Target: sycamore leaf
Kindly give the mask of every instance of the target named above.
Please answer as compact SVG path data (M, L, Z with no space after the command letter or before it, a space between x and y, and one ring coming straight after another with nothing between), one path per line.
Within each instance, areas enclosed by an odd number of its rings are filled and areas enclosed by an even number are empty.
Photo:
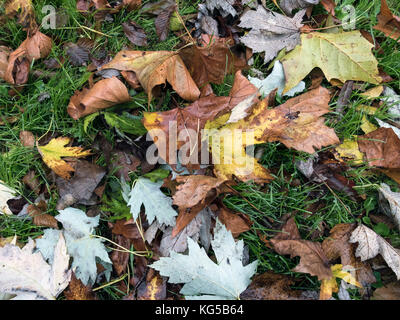
M262 96L266 96L271 93L274 89L278 89L277 94L282 95L286 83L284 71L283 67L280 61L275 61L273 70L270 75L263 80L254 77L248 76L249 80L252 84L258 88ZM297 93L303 92L305 88L305 82L301 81L300 83L289 91L284 94L284 96L292 97Z
M280 4L279 2L281 8L286 14L291 15L293 10L298 9L305 9L311 6L319 4L319 0L280 0Z
M128 206L129 206L134 220L138 218L142 204L144 205L145 211L149 224L151 224L156 218L160 224L164 224L168 226L172 226L175 225L175 216L177 215L176 211L172 207L172 199L169 197L163 194L160 188L163 184L163 181L155 182L140 176L135 182L129 195Z
M73 157L77 158L84 157L91 154L90 150L85 151L80 147L64 147L70 142L70 138L66 137L61 137L57 138L53 138L47 145L43 146L37 146L38 150L41 155L43 160L49 168L53 170L56 174L65 179L69 179L71 176L71 172L76 171L68 163L61 159L63 157Z
M396 275L398 280L400 277L400 256L399 252L390 245L387 241L372 230L367 227L363 225L359 225L353 232L350 238L349 242L354 243L358 242L358 247L356 251L356 256L361 258L362 261L368 260L373 258L379 254L383 257L386 262Z
M240 294L244 291L251 282L251 278L255 273L257 265L257 260L246 266L243 266L243 241L241 240L235 243L232 235L218 219L214 231L214 238L211 243L216 259L217 263L214 263L207 255L205 251L195 242L188 237L188 243L189 251L188 255L179 254L172 251L169 257L164 257L149 266L160 272L160 275L169 277L169 283L185 283L180 292L187 300L192 299L209 299L230 300L239 299Z
M385 214L392 218L396 224L399 229L400 227L400 193L396 192L392 192L390 188L387 184L383 183L381 183L381 185L379 189L379 201L383 210Z
M0 180L0 215L4 214L11 215L12 215L12 213L8 206L7 201L15 197L16 193L15 190L14 190L7 186Z
M67 287L71 277L71 271L68 270L69 260L69 256L67 253L66 244L63 236L60 233L54 242L52 255L55 256L51 265L47 264L39 252L34 253L34 241L30 239L28 243L22 249L9 243L0 249L0 293L10 294L19 300L55 300L58 295Z
M332 274L332 278L330 279L326 279L322 280L320 290L320 300L328 300L332 297L332 293L337 291L338 293L339 289L337 285L336 278L339 278L352 285L362 288L362 286L350 273L343 270L343 266L341 264L337 264L333 266L331 266Z
M116 69L122 71L134 71L140 83L148 95L148 102L152 100L154 87L165 84L166 82L170 83L174 90L184 99L190 101L194 101L199 97L200 92L197 86L179 55L178 52L170 51L129 51L125 50L119 52L111 62L103 66L100 70L107 69Z
M208 140L214 163L214 171L217 177L224 180L230 180L233 174L242 181L254 180L259 183L269 182L273 179L266 169L245 152L245 147L267 142L280 141L288 147L313 154L316 148L338 143L339 141L333 129L329 128L324 124L324 120L321 116L329 111L330 94L327 89L320 87L289 100L284 104L273 109L268 109L268 98L254 106L252 112L248 117L237 122L224 124L228 120L226 115L209 122L205 126L209 134L204 138Z
M240 38L241 42L254 51L252 52L265 52L264 62L266 63L274 58L282 49L286 48L287 52L293 49L300 43L300 29L302 26L301 22L306 10L300 11L292 18L281 15L277 13L266 11L260 4L256 11L250 10L243 14L239 26L245 28L249 28L253 29L244 36Z
M53 262L54 258L52 247L54 246L54 239L62 232L66 240L68 254L72 256L73 260L72 267L77 278L81 280L83 284L94 283L97 277L97 273L96 258L100 259L103 266L112 263L108 256L106 249L101 239L92 237L95 228L99 223L99 215L93 218L88 216L81 210L73 208L68 208L64 210L59 210L60 214L55 217L63 226L63 230L46 229L42 238L37 240L37 246L40 251L47 261Z
M363 81L375 84L381 83L381 79L377 67L378 63L371 51L373 45L361 35L360 31L350 31L352 32L332 33L322 33L314 32L301 35L301 45L297 46L294 50L285 56L282 61L287 81L284 94L294 87L312 71L316 67L320 68L329 82L332 79L337 79L344 83L345 81L350 80Z

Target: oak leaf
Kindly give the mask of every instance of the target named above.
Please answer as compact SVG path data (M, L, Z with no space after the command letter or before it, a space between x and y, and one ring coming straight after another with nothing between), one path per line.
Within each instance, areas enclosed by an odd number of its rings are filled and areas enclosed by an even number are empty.
M365 81L376 85L382 81L377 67L378 63L371 51L373 45L361 35L360 31L350 31L352 32L332 33L322 33L314 32L301 35L301 44L281 59L285 71L286 79L285 93L294 87L312 71L316 67L320 68L324 73L329 82L332 79L337 79L344 83L348 80Z
M111 62L101 67L101 70L112 68L122 71L134 71L140 83L148 95L149 104L153 96L153 88L159 85L165 84L166 82L170 83L174 90L184 99L190 101L194 101L200 96L200 91L190 75L178 53L173 51L120 51Z
M43 160L49 168L53 170L56 174L65 179L69 179L71 176L71 172L75 171L66 161L62 160L62 157L73 157L78 158L87 156L91 154L90 150L85 151L80 147L65 147L69 142L70 144L71 139L67 137L60 137L58 138L53 138L47 145L43 146L37 146L38 150L41 155Z

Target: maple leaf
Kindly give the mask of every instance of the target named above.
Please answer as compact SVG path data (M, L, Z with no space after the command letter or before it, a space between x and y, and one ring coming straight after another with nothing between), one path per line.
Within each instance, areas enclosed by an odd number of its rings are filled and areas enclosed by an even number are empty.
M190 101L194 101L199 97L200 92L179 55L178 52L170 51L129 51L125 50L118 53L111 62L101 67L100 70L107 69L116 69L122 71L134 71L139 81L147 93L149 104L152 99L153 95L152 91L154 87L164 84L167 80L176 92L184 99Z
M34 253L34 241L30 238L28 243L21 250L17 245L8 244L0 248L0 293L6 293L16 297L14 299L31 300L55 300L60 293L67 287L71 277L71 271L68 271L69 259L64 238L60 233L54 240L52 255L54 257L51 265L47 264L39 252Z
M362 286L349 272L343 271L343 267L340 263L335 265L331 266L332 274L332 279L324 279L321 281L320 294L320 300L328 300L332 297L332 293L339 291L336 280L338 278L342 279L346 282L352 285L362 288Z
M155 182L140 176L134 183L129 195L125 194L124 198L125 198L132 214L134 221L138 218L142 204L144 205L147 219L150 225L156 218L160 224L170 225L171 226L175 224L175 216L177 215L176 211L172 207L172 199L169 197L163 194L160 188L163 184L163 181Z
M324 126L324 119L320 117L329 111L330 94L327 89L320 87L289 100L280 106L273 109L268 109L268 98L254 106L250 115L246 118L234 123L230 123L220 126L224 123L223 119L230 115L225 115L213 121L208 122L205 128L209 130L208 140L213 159L215 175L221 179L230 180L233 175L243 181L253 180L259 183L269 182L273 179L266 169L262 166L252 157L246 154L245 150L246 146L275 141L280 141L288 147L313 154L316 148L340 142L332 129ZM235 132L239 133L237 138Z
M217 220L214 232L214 238L211 243L217 262L216 264L208 257L204 249L200 248L199 245L190 238L188 238L188 243L189 251L188 255L179 254L175 252L171 252L169 257L163 257L149 266L160 272L160 275L169 277L168 282L173 283L185 283L180 292L187 300L192 299L209 299L230 300L239 299L240 295L247 287L250 283L250 280L256 270L257 260L246 266L243 266L243 241L241 240L235 243L231 233L227 230L223 224Z
M76 171L68 163L61 159L63 157L73 157L78 158L87 156L91 154L90 150L85 151L80 147L64 147L72 140L67 137L60 137L58 138L53 138L47 145L43 146L37 146L38 150L41 155L43 160L49 168L53 170L56 174L65 179L69 179L71 176L71 172Z
M97 277L97 271L96 260L99 259L104 266L111 263L104 245L101 239L92 237L95 228L99 223L100 216L93 217L89 217L81 210L73 208L67 208L64 210L60 210L58 215L55 217L63 226L63 230L46 229L42 238L36 240L37 246L45 259L51 262L54 261L53 249L55 244L55 240L61 232L65 237L68 253L73 257L72 268L77 278L81 280L83 284L94 283Z
M287 52L293 49L300 43L300 29L302 26L301 22L306 10L300 11L292 18L281 15L277 13L266 11L260 4L256 11L250 10L243 14L239 26L245 28L251 28L252 30L247 34L240 38L241 42L254 51L252 52L265 52L264 62L267 62L274 58L282 49L286 48Z
M321 69L328 80L337 79L344 83L345 81L350 80L364 81L370 83L377 84L382 81L377 67L378 63L371 51L373 45L361 35L360 31L350 31L352 32L332 33L322 33L314 32L301 35L301 44L281 59L284 68L286 79L286 85L283 93L285 93L294 87L311 72L311 70L317 67Z
M379 254L383 257L386 262L396 275L398 280L400 279L400 255L398 251L390 245L387 241L372 230L364 225L359 225L353 232L349 241L350 243L354 243L358 242L358 246L356 252L356 256L361 258L362 261L368 260L373 258Z

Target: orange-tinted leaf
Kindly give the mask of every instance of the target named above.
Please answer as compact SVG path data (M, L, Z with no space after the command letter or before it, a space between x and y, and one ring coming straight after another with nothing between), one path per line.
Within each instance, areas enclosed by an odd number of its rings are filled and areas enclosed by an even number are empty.
M93 292L89 286L85 286L80 280L76 278L75 274L73 272L69 286L64 292L64 294L67 300L96 300L96 298Z
M224 207L222 207L219 212L218 219L226 226L227 230L229 230L235 238L238 236L242 233L250 230L251 222L249 218L244 214L240 213L234 213Z
M400 35L400 17L393 15L393 14L387 4L386 0L381 0L381 10L379 15L378 16L378 24L373 28L380 31L384 33L386 36L398 41L399 41Z

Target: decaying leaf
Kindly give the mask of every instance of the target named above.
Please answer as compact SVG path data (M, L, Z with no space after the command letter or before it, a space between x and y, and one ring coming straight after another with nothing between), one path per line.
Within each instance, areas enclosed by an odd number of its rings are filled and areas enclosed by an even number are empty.
M12 213L8 206L7 201L15 197L16 193L17 192L6 185L0 179L0 215L4 214L11 215Z
M220 38L216 36L202 35L200 42L200 45L192 46L181 50L179 54L187 67L194 81L195 81L199 88L210 82L218 84L222 83L227 74L234 74L237 70L246 68L246 62L237 57L230 49L230 40L224 38Z
M126 36L132 44L139 46L147 46L147 36L143 28L135 22L133 21L127 21L129 22L122 23L122 25L124 32Z
M398 151L400 147L400 139L391 128L386 128L382 127L368 134L358 137L359 150L364 153L368 161L370 166L376 166L393 169L400 168L400 158L398 155Z
M214 12L214 9L218 10L220 14L224 17L226 17L230 14L234 18L237 14L237 12L233 6L235 4L235 0L206 0L205 2L207 7L210 12Z
M172 207L172 199L169 197L163 194L160 188L163 184L163 181L155 182L140 176L135 182L126 200L128 205L129 206L134 220L137 219L141 209L142 203L144 206L147 219L150 225L156 218L160 224L164 224L168 226L171 226L175 224L175 216L177 215L176 211Z
M162 300L166 299L167 294L166 281L158 273L151 269L146 277L146 281L141 284L138 289L137 300Z
M348 80L365 81L376 85L382 81L377 67L378 63L371 51L373 45L361 35L360 31L350 31L352 32L332 33L322 33L314 32L301 35L301 45L297 46L293 51L289 53L281 60L285 71L286 83L284 93L288 91L294 87L311 72L311 70L317 67L323 71L328 81L332 79L337 79L344 83Z
M226 227L228 231L230 231L235 238L239 236L240 234L249 230L250 230L251 222L250 220L245 214L241 213L236 213L232 212L223 206L219 211L218 218Z
M392 192L390 188L387 184L383 183L382 183L379 189L379 201L382 209L385 214L392 218L398 228L400 229L400 193L396 192Z
M125 85L116 77L113 77L101 80L98 82L90 89L85 88L81 91L76 91L74 95L71 98L67 110L69 115L75 120L87 115L112 106L130 101L131 98Z
M0 49L0 79L4 79L8 64L8 60L9 56L12 51L9 47L3 46L1 44Z
M170 19L172 15L175 11L177 6L175 2L171 0L171 5L167 7L156 17L155 22L155 26L157 35L160 41L165 41L167 38L169 33Z
M7 16L12 17L17 17L18 23L24 27L27 31L37 28L37 24L35 18L35 14L33 5L31 0L7 0L5 4L4 3L5 8L5 12Z
M300 29L303 25L301 23L306 10L301 10L292 18L281 15L277 13L266 11L260 4L256 11L250 10L243 14L239 26L245 28L251 28L252 30L247 34L241 38L241 42L254 51L252 52L265 52L264 60L266 63L273 59L278 53L280 51L285 48L288 51L294 49L297 45L301 43L300 36ZM299 80L296 85L300 82Z
M120 51L112 61L101 68L101 70L111 68L123 71L134 71L138 79L148 95L149 104L153 96L153 88L159 85L163 85L167 81L182 98L189 101L195 101L201 93L190 75L178 53L173 51Z
M55 240L62 233L65 237L68 253L73 258L72 267L77 278L81 280L84 285L93 284L97 277L97 271L96 260L98 259L103 264L112 264L109 258L102 239L92 237L94 228L98 226L100 216L93 217L89 217L81 210L73 208L68 208L62 211L55 217L63 226L63 230L46 229L42 238L36 240L37 246L45 259L51 263L57 258L53 254L53 249L55 245Z
M398 280L397 282L393 282L386 285L375 290L373 295L372 300L400 300L400 283Z
M53 138L47 145L43 146L37 146L38 150L41 155L43 160L49 168L53 170L56 174L65 179L69 179L71 176L71 172L75 171L69 164L62 159L62 157L73 157L78 158L87 156L91 154L90 150L85 151L80 147L65 147L71 140L67 137L60 137L58 138Z
M68 270L69 258L64 237L60 234L55 240L53 246L53 261L50 265L46 263L42 256L39 252L34 253L34 241L30 239L28 243L22 249L12 244L8 244L0 248L0 292L13 295L14 299L25 300L55 300L60 293L67 287L71 277L71 271Z
M291 15L293 10L298 9L305 9L310 7L319 3L319 0L280 0L279 4L281 8L286 14Z
M342 144L341 144L334 149L339 153L340 159L347 160L351 160L353 165L358 165L363 163L363 153L360 152L359 149L357 141L354 141L349 139L345 139Z
M245 146L275 141L279 141L288 147L313 154L315 149L326 145L335 144L339 142L334 130L325 126L324 120L321 116L329 111L330 94L327 89L320 87L291 99L280 106L273 109L268 109L268 98L254 106L252 112L248 117L237 122L223 125L223 117L207 123L206 128L212 131L208 137L213 159L215 173L218 178L227 180L231 179L233 175L243 181L253 180L259 183L269 182L273 179L266 169L262 166L252 157L246 154Z
M247 287L250 283L250 280L256 270L257 260L246 266L243 266L243 240L235 242L230 232L217 220L214 232L214 239L211 244L216 257L217 263L214 263L207 255L205 251L201 248L193 240L188 239L189 254L185 255L172 252L170 257L164 257L149 266L160 272L160 275L169 277L168 283L185 283L180 292L187 300L192 299L200 300L209 299L230 300L239 299L240 295Z
M368 260L373 258L379 254L383 257L386 262L396 275L398 280L400 277L400 256L399 252L390 245L387 241L372 230L367 227L363 225L359 225L353 232L349 241L350 243L354 243L358 242L358 246L356 252L356 256L361 258L362 261Z
M66 298L66 300L95 300L95 296L90 287L88 286L83 285L82 281L76 278L75 274L73 272L69 286L64 292L64 294Z
M381 0L381 10L377 18L378 18L378 24L373 28L382 32L387 36L397 41L399 41L400 35L400 17L394 15L391 11L387 4L386 0Z
M29 205L27 209L28 215L32 217L33 220L33 224L37 226L43 226L58 229L58 226L57 221L54 217L54 216L44 213L47 209L47 205L45 201L43 200L42 200L38 203Z

